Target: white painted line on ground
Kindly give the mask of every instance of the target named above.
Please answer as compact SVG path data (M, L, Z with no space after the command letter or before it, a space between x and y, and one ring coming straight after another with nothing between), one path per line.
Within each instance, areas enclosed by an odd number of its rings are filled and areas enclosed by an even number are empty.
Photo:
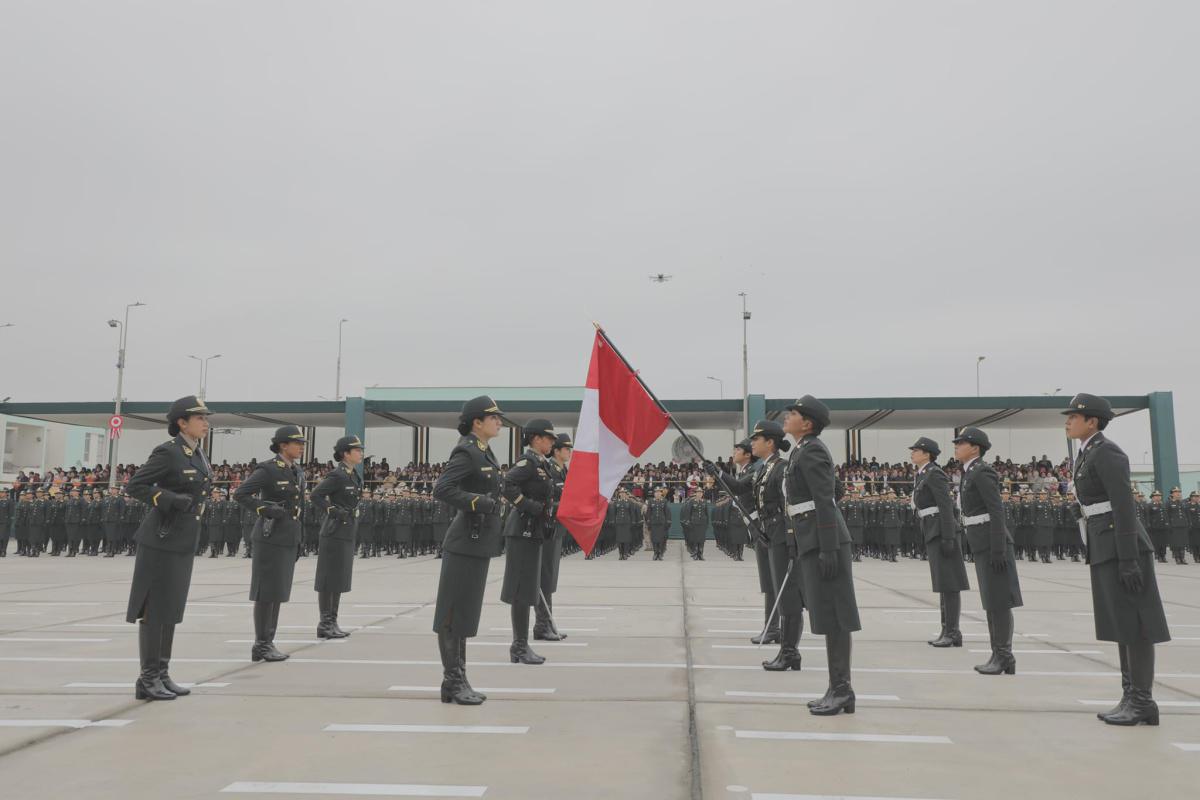
M565 632L597 632L601 629L595 628L585 628L565 627L559 626L557 630ZM511 627L492 627L488 629L493 632L511 632ZM535 642L540 646L543 642L539 641ZM552 644L554 643L547 642L547 644Z
M927 620L899 620L902 624L925 625L929 625L932 623ZM968 620L960 620L960 626L975 625L982 625L986 623L982 622Z
M74 682L72 683L64 684L64 688L97 688L130 689L134 687L134 682ZM232 684L225 682L199 683L190 683L182 682L177 685L186 688L226 688Z
M112 719L95 721L79 719L0 719L0 727L48 727L85 728L92 727L119 728L131 724L134 720L122 719Z
M317 783L313 782L250 782L234 782L222 789L222 793L304 794L399 797L443 797L472 798L483 797L488 787L483 786L426 785L420 784Z
M329 732L360 732L405 733L461 734L523 735L529 732L529 726L446 725L367 724L328 724L323 730Z
M102 605L97 601L60 602L54 601L28 601L24 602L19 602L18 605L23 606L87 606L89 607ZM111 602L122 602L120 601L108 601Z
M615 607L607 606L593 606L571 605L556 605L555 607L562 610L599 611L613 611Z
M750 794L751 800L927 800L919 798L876 796L823 795L782 794L774 793L761 793L755 792Z
M775 699L820 699L825 696L821 693L800 693L745 691L727 691L723 694L732 697L762 698ZM856 694L856 699L860 700L883 701L899 701L900 697L893 695Z
M553 688L501 688L495 687L491 688L477 687L476 691L488 693L529 694L552 694L557 691ZM388 691L399 691L430 692L435 693L440 692L440 686L390 686Z
M707 633L712 634L755 634L761 633L761 628L757 629L711 629L707 630Z
M1102 651L1096 650L1066 650L1044 649L1015 649L1011 652L1015 654L1051 654L1062 655L1066 654L1087 655L1100 655ZM979 649L970 649L968 652L976 654L984 654L991 653L991 650Z
M1174 624L1173 627L1190 628L1200 628L1200 624Z
M570 621L574 622L579 621L603 621L607 619L607 616L581 616L577 617L567 616L556 616L555 621Z
M756 645L752 644L742 645L711 644L710 649L750 650L756 650L763 649L763 653L771 653L776 645ZM825 646L799 646L796 648L800 651L821 652L826 652Z
M702 607L701 610L707 612L755 612L762 615L764 610L760 607Z
M1172 743L1175 747L1186 752L1200 752L1200 743L1183 743L1175 742L1177 743Z
M193 602L189 602L187 606L220 607L243 608L249 609L253 607L253 603L247 602L220 602L197 601Z
M278 629L305 630L311 630L315 628L315 624L309 624L307 625L281 625ZM344 629L351 630L381 630L385 626L369 625L362 626L348 625Z
M537 641L535 643L537 648L548 647L587 647L589 643L582 643L576 642L572 643L564 642L553 642ZM484 642L472 640L468 640L468 644L472 646L480 646L511 647L511 642Z
M348 639L275 639L274 644L318 644L347 643ZM250 639L237 639L233 640L224 640L228 644L254 644L256 640Z
M11 616L35 616L42 615L42 612L0 612L0 615Z
M1184 701L1156 700L1157 705L1161 707L1188 708L1200 708L1200 701ZM1076 701L1082 705L1097 706L1111 706L1116 705L1112 699L1104 700L1089 700L1081 699Z
M72 638L45 638L23 637L14 637L0 636L0 644L10 642L33 643L95 643L112 642L111 638L90 638L86 637Z
M381 617L388 617L389 615L377 613L369 614L343 614L339 613L338 618L365 618L378 619ZM401 619L409 619L407 618L398 618Z
M195 618L225 618L227 614L215 614L194 612L190 612L186 615L188 619Z
M70 623L65 625L68 627L103 628L109 629L132 630L136 631L136 625L129 623L121 622L123 623Z
M936 614L941 614L940 609L881 609L885 613L913 613Z
M409 603L407 604L353 604L352 608L421 608L426 604L414 603Z
M1172 637L1172 641L1200 641L1200 637L1181 637L1175 636L1177 637Z
M753 620L743 618L717 618L705 617L705 621L709 623L745 623Z
M736 730L734 738L745 739L759 739L801 741L896 743L919 744L954 744L950 738L943 736L923 736L884 734L845 734L797 731L770 731Z

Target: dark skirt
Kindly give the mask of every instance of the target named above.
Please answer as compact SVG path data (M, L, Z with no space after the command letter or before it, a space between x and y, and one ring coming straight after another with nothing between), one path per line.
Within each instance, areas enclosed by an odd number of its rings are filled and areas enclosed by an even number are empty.
M805 599L802 588L801 568L798 562L793 562L789 559L786 544L781 541L772 543L769 548L769 561L773 591L778 600L778 614L785 616L793 616L802 613L805 606ZM790 577L787 577L787 584L783 585L790 564L793 564Z
M226 525L223 529L223 538L226 545L237 544L241 538L241 529L240 525Z
M697 524L684 527L685 540L688 545L696 546L704 543L707 535L707 527L703 524Z
M398 542L402 544L412 544L414 541L414 531L412 525L400 525L398 531Z
M134 623L141 617L148 624L177 624L183 621L189 591L194 559L193 551L174 552L143 546L137 548L127 612L127 622Z
M956 542L955 554L950 557L943 556L941 550L941 539L935 539L926 543L926 553L932 581L932 591L936 593L968 591L970 588L966 568L960 548Z
M655 545L660 545L664 544L668 541L669 531L669 525L652 525L650 529L650 534L651 542Z
M886 546L900 546L900 528L886 527L883 530L883 544Z
M981 604L985 611L999 611L1023 606L1014 548L1010 542L1007 546L1007 559L1008 567L1004 573L995 573L990 564L988 551L975 553L975 568Z
M343 539L326 536L320 539L314 585L315 592L324 592L343 593L351 591L354 556L356 551L355 542L351 539Z
M296 558L296 545L279 546L263 541L255 543L252 555L252 571L249 597L250 601L275 602L289 602L293 583Z
M554 593L557 589L562 546L564 533L558 532L542 544L541 551L540 588L548 596Z
M1174 527L1170 529L1169 544L1172 549L1187 549L1189 545L1189 536L1187 527Z
M1153 544L1156 549L1161 549L1167 547L1168 537L1168 530L1164 528L1156 528L1149 531Z
M771 570L770 561L769 548L756 541L754 548L759 580L760 592L774 597L774 587Z
M804 600L809 613L811 631L815 634L831 634L861 630L861 626L852 577L852 555L851 544L847 542L839 547L839 573L833 580L826 580L821 575L818 549L800 556L799 566L804 590Z
M540 561L541 541L519 537L508 537L506 542L504 578L501 591L501 601L507 604L533 606L538 603L539 581L541 565Z
M1039 549L1048 548L1053 544L1053 538L1054 528L1050 526L1036 526L1034 535L1033 546Z
M443 555L432 629L435 633L445 629L452 637L468 638L477 636L487 580L490 559L471 556L445 551Z
M864 542L864 529L861 525L857 527L850 527L849 530L853 544L858 545L862 545Z
M1139 594L1131 594L1123 588L1119 578L1119 561L1114 559L1098 564L1090 564L1096 639L1131 644L1144 640L1156 643L1169 642L1170 636L1155 575L1153 552L1145 551L1138 556L1145 589Z
M616 527L616 540L618 544L630 544L634 541L633 530L633 526L629 524L618 524Z
M36 547L42 545L46 542L47 532L47 527L40 525L33 525L28 528L28 539L30 544Z

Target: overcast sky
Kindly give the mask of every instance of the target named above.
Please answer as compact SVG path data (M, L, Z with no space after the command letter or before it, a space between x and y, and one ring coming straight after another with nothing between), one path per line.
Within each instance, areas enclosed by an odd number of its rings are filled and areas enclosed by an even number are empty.
M185 355L213 355L208 399L309 399L333 395L338 319L346 316L343 393L367 386L580 384L596 318L665 399L716 395L715 374L731 397L741 388L740 290L751 297L751 390L774 396L974 395L976 355L983 355L983 394L1175 392L1181 460L1199 462L1196 290L1200 229L1198 4L1191 2L701 2L310 2L76 2L4 0L0 8L0 324L0 395L20 400L111 400L117 335L104 324L136 299L150 304L131 313L126 397L166 401L197 389L197 365ZM1120 432L1131 454L1149 445L1146 414Z

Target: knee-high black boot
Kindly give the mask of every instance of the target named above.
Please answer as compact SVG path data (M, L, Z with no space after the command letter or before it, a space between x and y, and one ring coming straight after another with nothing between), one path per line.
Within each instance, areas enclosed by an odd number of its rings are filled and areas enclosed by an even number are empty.
M1122 698L1114 708L1106 712L1097 712L1097 718L1103 720L1109 716L1117 714L1123 711L1128 702L1132 686L1131 681L1129 659L1127 646L1123 644L1118 644L1118 651L1121 674Z
M460 662L460 651L459 642L465 642L465 640L454 637L451 633L443 629L439 629L437 635L440 659L443 667L443 680L440 691L442 703L454 703L462 705L480 705L484 699L472 691L465 684L464 674Z
M855 713L856 697L851 685L851 659L852 637L850 631L840 631L833 634L826 634L827 659L829 664L830 687L827 700L814 707L810 707L810 714L822 716L832 716L842 712L849 714Z
M939 605L941 624L941 629L938 637L933 640L928 640L928 644L932 646L940 646L936 644L946 638L946 593L939 593Z
M162 625L148 624L143 620L138 623L138 634L140 673L135 685L135 699L160 700L173 700L177 695L165 687L161 679Z
M266 601L255 601L253 609L253 619L255 630L255 641L252 647L251 657L253 662L264 661L272 662L286 660L289 656L276 648L274 644L274 636L277 624L279 604Z
M773 591L764 593L764 611L765 635L761 633L751 638L753 644L774 644L781 642L781 637L779 625L779 614L775 613L772 617L772 612L775 608L775 595Z
M943 620L943 634L938 640L930 642L932 646L941 648L962 646L962 635L960 629L961 603L961 592L942 592L941 597Z
M1124 708L1103 718L1104 723L1120 726L1134 726L1140 724L1155 726L1159 725L1159 709L1152 696L1155 667L1154 643L1142 640L1125 646L1128 660L1131 686L1129 696Z
M781 641L781 649L774 660L762 663L764 670L773 671L801 670L801 658L798 647L803 625L803 613L792 615L780 615Z
M159 665L160 663L160 676L163 686L169 691L179 696L185 696L190 694L190 689L184 688L175 683L169 676L168 670L173 648L173 641L175 624L162 625Z
M1014 627L1013 613L1011 609L1006 609L995 612L988 612L993 621L993 661L980 667L976 667L976 671L986 675L1015 674L1015 658L1012 652L1012 642Z
M535 653L528 645L529 617L529 607L519 602L514 602L511 607L511 617L513 632L513 641L510 647L510 659L512 663L539 665L545 663L545 658Z
M552 594L543 594L544 603L540 600L535 606L534 640L551 641L560 641L566 639L566 635L558 632L552 622L552 611L551 602Z
M466 690L478 696L482 700L486 700L488 696L481 692L474 690L469 681L466 671L466 639L458 636L457 641L459 657L458 661L461 671L463 684Z
M337 638L346 638L350 636L350 633L340 628L338 621L341 593L335 592L331 594L331 617L332 628Z
M982 665L978 665L974 668L977 672L981 672L985 669L991 669L997 662L996 630L995 625L995 613L989 610L985 610L989 636L989 643L991 650L991 656L986 663Z
M332 604L331 593L325 592L318 592L319 622L316 631L316 635L318 639L328 639L339 638L334 631L332 627Z

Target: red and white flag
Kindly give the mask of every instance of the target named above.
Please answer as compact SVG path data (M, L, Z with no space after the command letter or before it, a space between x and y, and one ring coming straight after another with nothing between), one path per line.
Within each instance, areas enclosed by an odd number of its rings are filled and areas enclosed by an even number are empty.
M597 330L593 346L582 406L568 475L556 516L587 554L591 553L603 524L610 499L627 472L664 431L669 423L669 416L647 392L633 371L605 337L602 331Z

